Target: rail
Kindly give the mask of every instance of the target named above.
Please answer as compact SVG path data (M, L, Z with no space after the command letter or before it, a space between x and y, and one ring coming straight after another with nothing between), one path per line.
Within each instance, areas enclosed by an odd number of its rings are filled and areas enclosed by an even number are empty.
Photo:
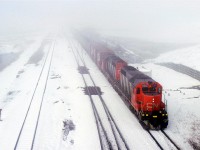
M41 77L44 72L44 69L48 62L47 61L47 60L50 56L50 61L49 63L48 70L46 78L45 85L42 97L40 103L39 109L38 112L35 126L33 130L34 130L30 149L32 150L34 146L35 138L37 131L37 129L39 121L41 111L44 98L44 95L46 90L48 78L51 65L54 49L55 43L55 42L54 40L53 48L52 52L51 49L50 51L51 47L49 49L45 59L40 73L35 87L29 104L28 108L26 112L25 119L24 117L23 122L21 126L20 130L18 134L17 139L15 143L14 150L16 150L17 149L21 138L23 134L22 134L23 132L28 119L28 117L30 114L30 109L35 106L33 106L34 98L37 92L36 91L38 88L39 82L41 81ZM51 51L51 55L50 52Z
M121 132L114 119L105 103L103 98L102 97L100 92L96 87L96 85L90 73L88 71L88 74L94 86L96 91L98 94L100 100L102 104L107 117L112 131L115 141L117 145L118 149L122 149L120 148L120 144L118 140L117 136L118 134L121 139L123 143L125 148L128 150L130 149L127 144ZM85 67L87 68L86 64L84 60L83 56L80 55L80 53L77 48L75 48L77 53L77 54ZM90 95L91 104L92 102L92 107L96 108L95 107L93 102L92 101L92 100ZM96 109L95 108L95 113L98 113ZM110 145L109 146L112 150L112 145ZM98 116L98 120L100 119ZM75 54L74 55L75 57ZM101 139L100 140L101 142ZM102 146L101 147L102 149Z

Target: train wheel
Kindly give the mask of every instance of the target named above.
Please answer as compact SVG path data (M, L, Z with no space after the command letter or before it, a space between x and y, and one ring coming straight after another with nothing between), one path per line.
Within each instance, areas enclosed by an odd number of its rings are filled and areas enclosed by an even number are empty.
M137 113L135 109L133 107L133 111L136 116L137 114Z
M134 109L133 109L132 105L129 105L129 110L131 110L133 112Z
M138 117L139 121L144 121L142 119L142 115L140 111L138 114Z

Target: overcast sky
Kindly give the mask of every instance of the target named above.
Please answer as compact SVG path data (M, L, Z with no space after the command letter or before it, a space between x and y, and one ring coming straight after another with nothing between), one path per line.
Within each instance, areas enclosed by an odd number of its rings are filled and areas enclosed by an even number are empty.
M24 1L20 0L4 1L0 0L0 31L5 33L19 31L26 29L35 29L39 27L59 27L91 27L96 29L100 32L109 34L140 38L155 41L178 42L200 42L200 0L28 0Z

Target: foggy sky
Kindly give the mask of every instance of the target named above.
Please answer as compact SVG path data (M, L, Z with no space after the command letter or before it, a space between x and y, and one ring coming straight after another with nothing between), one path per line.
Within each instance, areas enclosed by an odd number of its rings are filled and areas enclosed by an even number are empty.
M101 33L129 37L133 37L151 40L151 41L180 42L200 42L200 0L56 0L58 1L50 0L28 0L24 1L20 0L4 1L0 0L0 33L4 34L18 32L25 30L48 29L56 28L79 27L91 27L98 30Z

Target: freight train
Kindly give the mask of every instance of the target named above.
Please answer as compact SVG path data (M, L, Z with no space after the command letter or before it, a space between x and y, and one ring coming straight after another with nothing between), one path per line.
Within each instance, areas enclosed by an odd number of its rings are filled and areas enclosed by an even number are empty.
M166 109L166 104L162 100L162 86L157 82L150 77L144 74L135 68L129 65L123 60L119 57L115 55L115 53L102 42L92 39L87 36L83 34L76 34L77 39L83 48L90 56L99 68L112 84L114 88L118 93L128 104L130 109L134 112L137 117L139 121L145 129L155 129L157 130L166 128L168 124L168 115Z

